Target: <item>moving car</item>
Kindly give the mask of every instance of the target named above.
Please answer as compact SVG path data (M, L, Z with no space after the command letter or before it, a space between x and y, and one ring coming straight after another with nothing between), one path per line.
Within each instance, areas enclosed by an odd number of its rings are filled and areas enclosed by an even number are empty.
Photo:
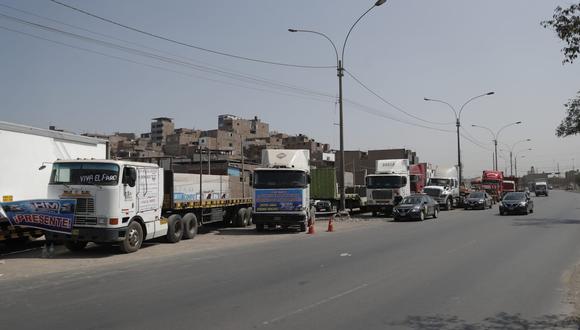
M529 213L533 213L534 209L534 205L532 200L527 196L525 192L512 192L505 195L499 205L500 215L512 213L518 213L527 215Z
M436 218L438 217L439 209L439 204L434 199L427 195L419 194L407 196L402 199L402 200L393 210L393 217L395 221L406 218L415 219L422 221L429 216Z
M473 192L469 194L465 200L464 205L464 209L479 209L492 208L493 201L490 195L486 192L480 191L476 191L478 192Z

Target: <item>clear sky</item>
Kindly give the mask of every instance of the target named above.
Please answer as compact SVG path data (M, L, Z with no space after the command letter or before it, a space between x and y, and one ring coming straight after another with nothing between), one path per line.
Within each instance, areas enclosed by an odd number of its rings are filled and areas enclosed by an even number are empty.
M499 136L500 143L511 145L520 140L530 138L531 142L517 144L514 151L534 148L522 153L517 167L520 171L532 165L551 172L558 163L562 171L580 165L580 137L557 138L553 132L565 114L563 104L580 90L580 63L562 66L561 43L552 31L542 28L538 22L550 18L556 5L568 5L570 1L536 0L390 0L364 17L352 32L345 51L344 64L348 71L385 100L423 121L406 115L372 95L346 74L344 79L345 143L347 150L406 147L417 151L421 160L440 165L456 164L456 139L453 113L446 105L423 101L423 96L445 100L458 108L471 97L489 91L497 93L476 100L465 107L461 120L465 135L481 146L462 138L462 152L465 176L475 176L492 166L492 137L486 130L470 127L473 123L495 130L520 119L524 124L507 128ZM337 76L334 68L319 69L287 67L244 61L205 52L154 38L107 23L46 0L0 0L0 78L0 120L45 128L50 125L76 132L148 132L151 117L166 116L174 118L177 127L216 129L218 115L227 113L249 118L256 115L270 124L271 129L293 134L302 133L338 148ZM336 58L329 42L314 34L286 32L289 27L325 32L340 48L351 24L374 2L345 0L324 1L312 0L275 1L269 0L232 1L150 0L61 0L68 4L139 29L189 44L246 57L311 66L334 66ZM50 27L57 31L18 21L14 18ZM500 169L510 165L500 158ZM438 129L414 126L409 123Z

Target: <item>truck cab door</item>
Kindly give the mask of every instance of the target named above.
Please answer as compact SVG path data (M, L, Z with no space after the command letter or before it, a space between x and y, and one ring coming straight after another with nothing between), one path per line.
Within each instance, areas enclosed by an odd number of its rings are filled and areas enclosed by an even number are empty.
M121 212L123 217L132 217L135 213L137 205L137 189L136 185L137 181L137 172L136 168L127 166L123 170L122 178L121 197Z

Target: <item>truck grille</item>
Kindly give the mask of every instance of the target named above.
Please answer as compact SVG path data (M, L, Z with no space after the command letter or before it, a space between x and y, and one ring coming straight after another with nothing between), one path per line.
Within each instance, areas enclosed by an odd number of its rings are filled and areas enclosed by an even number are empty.
M392 190L376 190L372 192L372 198L376 200L387 200L392 199Z
M438 189L424 189L424 193L432 197L440 197L440 195L441 191Z
M75 225L96 225L97 223L97 218L95 217L79 216L75 216Z
M76 207L75 214L91 214L91 215L95 213L95 203L93 198L77 198L77 202Z

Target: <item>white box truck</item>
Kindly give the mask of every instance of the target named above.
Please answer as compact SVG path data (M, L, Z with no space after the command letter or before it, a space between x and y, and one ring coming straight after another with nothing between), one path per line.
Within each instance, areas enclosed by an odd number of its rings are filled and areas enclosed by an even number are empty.
M450 167L437 167L434 171L433 175L427 182L427 184L424 189L424 193L430 196L447 210L449 210L454 206L459 205L460 198L460 194L458 174L458 170L456 166Z
M47 188L50 176L50 171L43 171L38 168L52 163L58 159L94 158L101 159L107 158L108 148L107 141L68 133L37 128L0 121L0 145L2 149L2 157L0 157L0 196L2 196L2 202L47 198ZM7 219L0 217L0 241L21 241L33 237L42 236L42 232L36 229L11 226Z
M257 231L263 231L266 227L270 228L283 227L298 227L300 231L305 231L309 223L314 221L315 211L310 204L310 177L309 150L265 149L262 153L262 167L255 169L253 176L254 211L253 218Z
M371 211L373 216L377 216L380 212L391 216L393 208L398 202L398 201L411 193L410 180L409 163L409 159L391 159L387 160L376 160L376 170L375 174L366 175L367 201L367 210Z
M119 244L120 250L125 253L136 252L145 240L161 237L172 243L195 237L199 226L208 223L215 222L234 223L241 226L247 226L251 221L251 199L231 196L224 183L229 180L229 176L202 176L198 174L176 174L170 170L165 170L156 164L113 160L72 160L54 162L48 188L48 198L57 199L76 199L74 226L71 233L46 232L46 239L65 242L66 247L71 250L81 250L90 242ZM230 186L236 181L232 179Z

